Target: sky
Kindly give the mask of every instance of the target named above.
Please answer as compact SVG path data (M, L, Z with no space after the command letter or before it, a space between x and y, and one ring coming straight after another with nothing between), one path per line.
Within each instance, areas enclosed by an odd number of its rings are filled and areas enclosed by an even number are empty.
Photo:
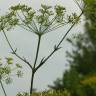
M72 50L72 47L65 39L61 45L62 49L57 52L48 60L44 66L40 68L36 74L34 81L34 88L35 88L40 91L42 91L48 88L47 86L50 85L52 85L54 80L56 80L58 77L61 78L63 73L67 68L68 70L66 54L66 50ZM11 32L6 32L7 35L13 47L18 49L18 51L17 52L22 56L26 57L29 61L33 63L34 61L36 49L37 41L37 36L34 34L30 32L28 32L20 28L16 28L16 29L9 31ZM0 33L0 57L5 58L6 56L10 56L14 57L14 62L18 62L23 65L24 74L23 78L19 79L15 77L13 77L13 83L10 85L8 85L4 84L4 86L8 95L9 96L15 96L18 92L22 92L26 91L29 92L31 75L31 71L29 67L23 62L21 61L16 57L10 54L11 51L1 31ZM3 14L5 14L8 10L9 7L15 5L19 3L24 4L28 4L26 5L32 6L33 9L37 10L39 9L41 4L44 4L53 6L57 4L58 4L62 5L66 7L68 13L76 12L76 13L80 14L80 11L78 7L73 1L74 0L0 0L0 15ZM69 26L65 26L44 36L41 41L40 52L38 62L45 56L48 56L52 50L55 44L57 44L60 40L66 31L68 30ZM82 32L83 26L83 24L82 19L80 23L81 24L76 25L70 32L70 34L66 37L71 38L73 33L80 32ZM0 96L2 96L4 95L0 86Z

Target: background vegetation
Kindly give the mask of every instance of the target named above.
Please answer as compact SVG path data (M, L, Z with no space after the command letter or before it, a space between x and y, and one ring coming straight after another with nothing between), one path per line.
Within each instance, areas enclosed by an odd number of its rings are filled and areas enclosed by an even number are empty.
M73 45L75 49L74 48L72 52L67 52L68 60L70 67L70 69L65 72L64 73L62 79L58 79L54 82L54 86L50 86L52 89L57 90L62 90L66 89L70 92L71 96L88 96L93 95L91 96L96 96L96 65L95 59L96 57L96 6L96 0L84 0L84 3L88 6L83 9L85 10L84 14L86 22L85 23L84 34L80 34L76 37L72 37L74 38L72 39L67 39L69 43L71 43L72 47ZM75 41L74 39L75 38Z

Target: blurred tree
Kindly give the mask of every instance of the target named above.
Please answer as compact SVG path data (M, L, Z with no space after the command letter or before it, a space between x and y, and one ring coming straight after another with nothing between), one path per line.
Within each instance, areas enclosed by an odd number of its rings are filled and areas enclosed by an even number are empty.
M67 52L69 56L69 58L71 58L70 62L69 62L71 66L71 67L75 67L76 70L83 75L84 75L88 74L92 72L96 72L96 65L95 61L96 53L96 6L95 8L96 4L96 0L85 0L85 2L87 6L85 9L85 16L86 20L85 27L85 33L80 35L79 36L76 40L77 41L73 41L68 39L69 43L70 41L72 45L75 46L76 49L72 51L72 54L71 54L68 52Z
M83 0L86 5L86 7L82 8L86 11L84 13L86 22L85 23L85 32L82 34L78 34L78 36L75 36L71 39L67 39L69 43L70 42L74 48L72 51L73 52L67 52L68 60L70 67L70 69L64 73L63 78L62 78L60 82L59 81L57 82L59 86L57 86L54 82L54 86L49 86L53 89L61 89L61 86L62 86L63 86L63 90L65 88L70 92L72 96L88 96L93 95L91 96L96 96L96 91L95 93L96 87L96 86L94 87L91 83L90 87L88 84L85 84L85 85L80 82L83 80L83 79L87 82L86 80L87 79L86 77L87 75L91 75L96 73L96 64L95 60L96 56L96 0ZM62 85L60 85L62 80ZM75 39L74 41L72 40ZM85 78L86 78L85 80L84 78ZM91 76L90 77L91 79Z

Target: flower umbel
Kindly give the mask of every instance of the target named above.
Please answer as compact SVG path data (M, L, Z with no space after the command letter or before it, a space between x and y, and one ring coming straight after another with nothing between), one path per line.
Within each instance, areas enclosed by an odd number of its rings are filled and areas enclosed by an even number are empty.
M9 57L6 57L5 60L7 62L3 63L2 64L2 59L0 59L1 62L0 67L0 79L1 81L5 81L6 84L10 84L12 81L12 76L15 76L15 73L16 71L17 73L16 73L17 77L20 77L24 74L20 74L22 73L21 68L23 67L19 64L14 64L13 62L13 58ZM19 68L19 72L18 70ZM18 73L18 75L17 74Z
M28 31L32 32L38 35L42 35L46 33L50 32L67 24L74 21L76 19L77 15L75 14L71 15L73 16L69 15L65 15L66 11L65 7L58 5L56 5L52 10L52 6L49 6L41 4L41 8L37 12L32 9L33 8L26 6L28 5L23 5L19 4L15 6L13 6L11 7L9 13L7 15L3 16L0 17L0 31L3 30L9 30L13 28L17 25L23 28Z

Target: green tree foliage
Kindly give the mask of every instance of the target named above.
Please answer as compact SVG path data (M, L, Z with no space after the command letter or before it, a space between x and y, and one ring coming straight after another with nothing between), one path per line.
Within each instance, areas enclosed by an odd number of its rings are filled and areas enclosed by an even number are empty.
M95 72L94 71L96 72L96 66L95 62L96 52L96 6L95 8L96 4L96 1L94 0L85 0L85 2L87 5L87 7L85 9L85 16L86 20L85 27L85 33L81 35L79 35L79 36L76 40L76 41L69 40L69 43L70 41L72 45L76 47L76 50L73 50L72 54L68 53L68 54L73 60L70 61L72 66L74 66L78 72L82 74L83 75L85 75L91 72Z
M89 79L87 82L86 78L87 79L89 78L85 76L90 76L90 78L94 78L93 77L92 75L96 73L96 64L95 60L96 56L96 0L84 0L84 2L86 5L86 7L84 7L84 13L86 22L85 23L85 29L83 34L78 34L78 36L74 36L72 39L68 39L68 42L70 42L74 48L71 53L69 52L67 52L68 60L70 67L70 69L64 73L63 77L59 83L59 81L57 82L59 86L57 86L54 82L54 86L52 86L50 87L54 89L58 88L56 89L61 89L61 86L62 86L63 86L63 90L65 88L70 92L72 96L91 96L89 95L95 96L96 94L96 85L94 84L92 80L94 79ZM85 84L82 84L82 82L85 82ZM88 81L91 82L89 83L88 84ZM59 84L63 84L64 85L61 85ZM92 81L92 84L90 84L91 83ZM62 83L61 82L62 80Z

